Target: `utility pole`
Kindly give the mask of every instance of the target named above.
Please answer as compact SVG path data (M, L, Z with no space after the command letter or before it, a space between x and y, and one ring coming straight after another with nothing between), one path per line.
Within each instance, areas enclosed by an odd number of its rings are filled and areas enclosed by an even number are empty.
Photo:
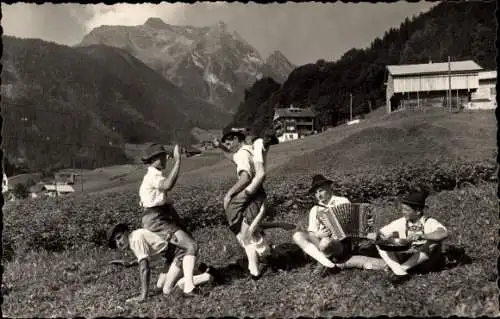
M452 95L451 88L451 59L449 55L448 58L448 80L449 84L448 93L448 98L449 108L451 112L451 99Z
M350 93L350 121L352 121L352 93Z

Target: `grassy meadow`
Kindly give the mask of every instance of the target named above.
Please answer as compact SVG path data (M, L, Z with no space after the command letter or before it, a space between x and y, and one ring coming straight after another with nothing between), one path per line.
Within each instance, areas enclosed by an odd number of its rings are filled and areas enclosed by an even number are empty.
M414 113L399 112L388 116L378 110L359 125L344 125L304 139L274 146L269 156L270 173L265 185L269 195L270 220L287 220L302 229L306 227L308 211L314 200L306 193L312 174L321 173L333 179L337 193L348 196L351 200L372 202L383 224L400 216L395 199L416 181L431 184L434 188L429 200L429 213L447 226L451 233L448 244L464 247L472 262L435 273L417 275L401 286L391 287L383 272L364 270L347 270L322 279L313 279L310 273L315 264L291 243L292 231L271 230L267 233L278 249L273 260L274 268L256 283L247 277L243 251L226 226L222 210L222 196L235 178L234 168L218 154L210 153L183 161L179 182L171 195L177 208L200 245L200 260L218 267L228 279L227 284L203 286L206 296L184 301L177 293L171 296L155 295L146 304L128 305L125 300L139 293L140 284L137 269L112 266L107 263L120 255L103 246L105 229L117 221L126 221L137 227L141 224L137 190L144 170L139 166L134 173L110 182L111 173L91 192L58 199L31 199L4 205L2 311L6 317L141 316L155 317L234 316L264 317L409 315L418 316L498 316L497 266L498 212L496 193L496 124L493 111L452 113L437 111ZM156 282L158 270L152 272L152 286Z

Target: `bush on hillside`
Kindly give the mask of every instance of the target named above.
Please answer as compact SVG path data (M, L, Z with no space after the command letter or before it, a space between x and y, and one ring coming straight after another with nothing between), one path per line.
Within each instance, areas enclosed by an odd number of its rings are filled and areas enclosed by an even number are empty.
M111 193L73 196L62 199L44 198L20 202L6 209L4 221L5 231L3 235L6 240L15 244L16 250L38 250L59 251L78 246L91 247L105 245L105 232L108 227L117 222L129 222L132 228L140 226L140 209L138 205L138 195L132 191L121 193ZM382 197L393 197L407 192L416 184L428 185L435 192L452 189L470 184L475 185L496 180L496 165L489 163L479 163L467 162L456 164L443 162L438 164L431 163L384 170L380 172L352 174L343 176L335 175L328 175L333 181L333 186L338 194L347 197L354 202L369 202ZM174 195L176 199L175 206L191 231L213 225L225 225L225 219L222 207L222 198L224 190L229 186L222 182L213 184L201 183L177 186ZM299 210L308 210L314 203L314 197L306 192L310 182L309 177L288 176L286 181L270 179L267 184L268 196L269 218L287 219L290 213ZM19 210L31 214L16 214Z
M28 197L29 195L28 187L25 185L21 183L19 183L15 185L12 191L13 195L17 198L20 199L24 199Z

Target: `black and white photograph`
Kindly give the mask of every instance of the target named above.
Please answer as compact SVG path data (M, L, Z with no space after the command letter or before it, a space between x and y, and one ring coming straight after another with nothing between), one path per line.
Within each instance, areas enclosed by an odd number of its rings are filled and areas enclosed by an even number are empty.
M2 239L2 315L9 318L78 317L222 317L263 318L408 316L417 317L500 317L498 274L500 166L497 97L497 1L329 2L227 2L221 1L137 3L1 3L2 50L1 67Z

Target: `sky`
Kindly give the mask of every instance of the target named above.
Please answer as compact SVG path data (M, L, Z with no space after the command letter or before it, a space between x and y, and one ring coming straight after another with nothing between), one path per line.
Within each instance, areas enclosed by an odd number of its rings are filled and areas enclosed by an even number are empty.
M438 3L421 1L413 3L401 1L394 3L313 3L258 4L254 3L247 4L218 2L198 2L194 4L175 3L147 4L133 4L121 3L113 5L49 4L38 5L29 3L2 4L2 17L1 24L5 34L25 38L38 38L66 45L73 45L79 43L84 35L100 25L142 25L149 17L158 17L167 23L177 25L209 26L223 20L230 31L237 31L245 40L256 48L264 58L276 50L283 52L291 62L297 65L315 62L319 59L336 60L352 48L367 48L376 37L381 37L390 27L398 27L405 18L427 11Z

